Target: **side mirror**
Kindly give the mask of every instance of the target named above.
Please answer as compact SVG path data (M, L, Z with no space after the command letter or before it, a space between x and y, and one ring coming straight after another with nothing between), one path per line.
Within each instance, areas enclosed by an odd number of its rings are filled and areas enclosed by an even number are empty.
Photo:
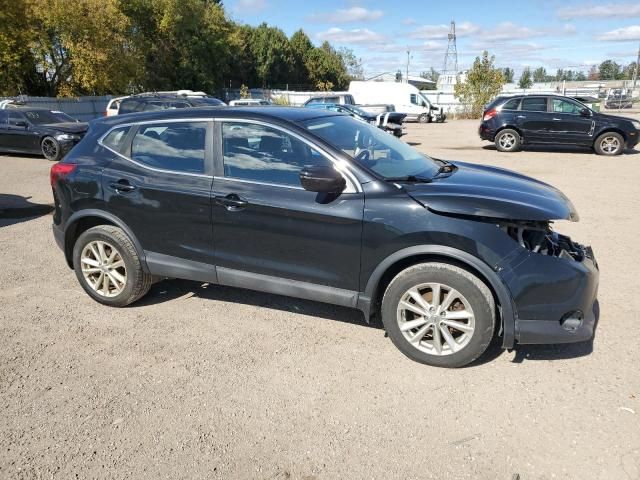
M591 111L587 108L583 108L580 112L581 116L586 117L590 117L591 115Z
M331 166L308 166L301 169L299 176L302 187L306 190L319 193L341 193L346 187L346 182L343 176Z
M28 123L26 121L20 120L15 122L15 126L20 127L28 127Z

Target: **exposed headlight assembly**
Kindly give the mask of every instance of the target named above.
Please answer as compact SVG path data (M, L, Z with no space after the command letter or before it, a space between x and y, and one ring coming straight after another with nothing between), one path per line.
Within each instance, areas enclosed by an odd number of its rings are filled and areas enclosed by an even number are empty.
M80 137L78 135L68 134L60 134L56 136L56 139L60 141L64 141L79 140Z
M638 130L640 130L640 121L636 121L634 120L630 122L632 123L632 125Z
M583 246L574 242L567 236L559 234L552 229L549 223L541 222L525 223L504 223L498 226L522 247L532 252L576 261L582 261L585 256L585 250Z

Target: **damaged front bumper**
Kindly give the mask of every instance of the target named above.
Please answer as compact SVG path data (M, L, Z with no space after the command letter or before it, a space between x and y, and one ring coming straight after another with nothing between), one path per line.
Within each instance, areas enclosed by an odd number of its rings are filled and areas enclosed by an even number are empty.
M503 264L499 272L511 292L515 309L515 340L521 344L548 344L580 342L590 340L593 336L599 313L597 298L599 278L599 268L591 248L572 242L569 237L558 235L549 230L542 237L543 241L534 240L536 236L510 231L510 235L523 246L513 257Z

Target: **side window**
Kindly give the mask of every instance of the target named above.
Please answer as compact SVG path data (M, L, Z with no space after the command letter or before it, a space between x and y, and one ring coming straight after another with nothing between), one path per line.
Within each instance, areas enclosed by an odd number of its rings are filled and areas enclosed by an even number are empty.
M522 99L522 105L521 110L526 111L547 112L547 99L544 97L527 97Z
M504 103L500 110L517 110L519 106L520 102L520 98L516 98L509 100L505 103Z
M151 101L153 102L148 102L144 107L144 111L154 111L161 110L165 109L165 105L164 102L156 101Z
M579 115L582 108L576 104L572 102L561 99L552 99L552 111L556 113L565 113Z
M16 123L22 121L22 122L26 122L27 120L23 113L15 111L9 111L8 114L8 122L10 126L16 126Z
M140 125L133 139L131 147L131 157L136 161L150 167L178 172L193 173L204 173L205 147L207 126L206 122L177 122L173 123L164 123Z
M305 143L290 135L277 129L255 124L229 122L222 125L224 163L224 173L226 177L287 186L300 186L299 173L303 167L314 165L331 165L330 161Z
M120 105L119 112L119 114L131 113L132 112L137 111L138 107L140 106L140 102L136 100L123 100Z
M419 105L417 95L415 94L410 94L410 100L411 104Z
M184 102L171 102L168 104L169 108L189 108L190 106L188 103Z
M0 128L6 128L8 117L8 113L5 111L7 110L0 110Z
M106 135L102 141L103 145L112 149L120 153L127 135L131 127L127 126L114 129L110 133Z

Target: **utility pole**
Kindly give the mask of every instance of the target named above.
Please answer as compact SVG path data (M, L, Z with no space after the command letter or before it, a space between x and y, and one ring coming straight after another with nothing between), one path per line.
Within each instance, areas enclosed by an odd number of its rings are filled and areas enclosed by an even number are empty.
M635 68L634 70L633 81L633 88L635 89L639 75L640 67L640 42L639 44L638 51Z
M406 83L409 83L409 73L410 55L410 51L408 48L406 52L407 54L406 73Z
M456 42L455 21L451 21L450 31L448 35L448 43L447 50L445 55L443 69L443 73L451 72L457 75L458 71L458 66L457 47Z

